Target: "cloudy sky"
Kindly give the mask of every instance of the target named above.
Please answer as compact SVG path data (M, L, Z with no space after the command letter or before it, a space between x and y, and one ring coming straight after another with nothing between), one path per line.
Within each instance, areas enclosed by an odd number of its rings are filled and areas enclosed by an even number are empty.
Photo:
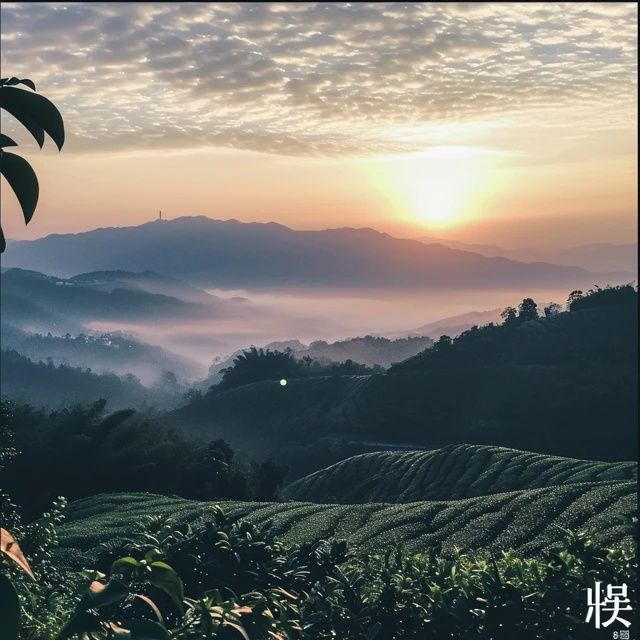
M69 136L61 154L50 144L42 151L3 116L2 130L25 141L24 152L41 177L41 202L33 221L25 230L12 194L4 183L1 200L5 233L14 238L147 221L162 208L168 218L191 213L245 220L275 220L294 227L371 226L403 235L428 234L513 245L621 241L636 233L637 8L631 3L284 3L3 3L1 10L1 74L33 78L39 91L59 105Z

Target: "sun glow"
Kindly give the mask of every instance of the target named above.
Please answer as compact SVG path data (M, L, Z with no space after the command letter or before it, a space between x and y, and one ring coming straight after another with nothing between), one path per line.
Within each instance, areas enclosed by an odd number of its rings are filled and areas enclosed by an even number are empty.
M477 210L483 197L491 186L491 169L494 163L494 157L490 151L471 147L453 146L434 147L423 153L385 158L376 168L376 178L397 215L408 221L430 227L444 227L459 223Z

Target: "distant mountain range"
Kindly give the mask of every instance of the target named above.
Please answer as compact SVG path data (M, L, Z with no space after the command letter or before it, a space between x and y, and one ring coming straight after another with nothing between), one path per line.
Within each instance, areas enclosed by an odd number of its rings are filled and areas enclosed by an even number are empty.
M575 266L593 271L600 272L622 271L632 273L637 273L638 259L638 246L634 243L623 244L601 243L594 243L553 250L539 250L530 248L508 249L496 245L467 243L431 237L422 237L418 239L427 244L438 243L454 249L473 252L488 257L501 257L524 262L546 262L566 266Z
M14 349L35 361L50 359L56 364L66 363L72 366L112 371L119 374L134 373L147 383L153 381L164 371L169 370L184 378L194 378L203 374L205 369L194 361L129 335L111 332L110 327L119 325L181 327L193 320L206 320L224 317L244 308L242 300L227 300L219 298L179 280L148 271L136 273L119 270L85 273L66 279L28 270L10 268L3 270L0 276L0 302L2 306L1 338L3 349ZM109 328L98 330L102 324Z
M92 289L110 292L119 289L127 289L172 297L186 302L206 304L212 304L220 299L183 281L164 275L160 275L149 270L139 273L117 270L79 274L69 279L71 284L87 287Z
M1 288L2 320L22 329L31 331L72 332L81 330L85 323L92 321L137 321L153 322L210 317L224 308L236 305L236 301L222 300L186 283L150 272L132 273L122 271L86 273L68 279L50 276L40 272L15 268L3 269L0 276Z
M474 311L446 317L410 330L390 333L386 334L388 338L408 337L427 336L434 340L443 335L454 337L474 326L482 326L494 322L501 322L501 314L503 309L499 308L488 310Z
M51 235L37 240L11 242L3 257L3 265L52 273L67 278L83 272L123 270L137 272L153 271L172 275L199 286L227 288L278 288L289 287L442 289L461 288L513 288L547 286L567 288L591 286L595 283L620 282L630 277L628 273L597 274L580 268L543 263L524 263L501 257L490 257L437 244L429 244L416 240L399 239L370 229L341 228L318 231L297 231L276 223L244 223L234 220L221 221L200 216L179 218L169 221L156 221L133 227L103 228L76 234Z

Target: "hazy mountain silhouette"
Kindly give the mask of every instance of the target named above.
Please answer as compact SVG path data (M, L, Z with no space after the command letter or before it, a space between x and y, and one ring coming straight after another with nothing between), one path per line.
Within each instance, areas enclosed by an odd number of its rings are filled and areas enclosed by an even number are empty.
M438 288L552 286L569 288L625 279L628 274L596 274L577 268L542 263L526 264L502 258L488 258L472 252L456 250L439 244L428 245L417 240L398 239L371 229L340 228L317 231L297 231L276 223L243 223L235 220L219 221L200 216L179 218L169 221L154 221L136 227L105 228L74 234L52 235L33 241L12 242L5 255L4 265L44 271L66 278L81 272L123 269L137 272L149 270L170 274L201 286L265 288L287 287Z
M638 246L634 244L593 243L552 250L541 250L530 248L509 249L495 245L467 243L426 236L419 239L424 243L429 244L438 243L454 249L469 251L488 257L502 257L517 261L530 262L542 261L565 266L574 266L598 272L607 271L624 271L632 274L637 272Z
M154 382L164 371L170 371L181 378L196 378L201 372L201 367L189 360L155 345L143 342L121 332L115 332L91 335L84 334L76 335L69 334L58 336L48 333L34 333L21 330L3 321L0 327L0 340L3 350L13 350L35 362L51 360L55 365L65 364L74 367L88 368L97 372L109 371L119 375L133 374L139 377L145 384Z
M484 311L475 311L446 317L404 332L395 332L387 335L392 338L402 337L425 336L436 339L443 335L454 337L473 326L482 326L494 322L501 322L501 307Z
M39 272L14 268L4 269L0 277L3 320L21 329L58 332L75 332L82 328L83 323L94 320L129 321L138 320L151 321L209 317L221 308L234 303L218 299L179 281L150 273L138 274L119 272L112 274L85 274L68 279L53 277ZM142 286L151 286L157 290L167 289L182 295L183 299L163 294L146 291ZM209 300L208 304L197 302L188 302L183 298L196 298Z
M103 271L79 274L69 279L71 283L106 291L112 291L116 289L127 289L138 290L153 294L160 294L188 302L209 304L219 299L218 298L181 280L153 272L148 270L140 273L136 273L120 270L114 271Z
M82 368L67 364L55 364L55 360L44 363L37 358L30 359L14 350L7 350L3 342L3 349L0 353L0 391L3 398L19 402L26 402L38 407L47 407L57 409L67 404L82 403L93 403L102 398L108 398L108 407L113 410L153 406L158 409L165 409L177 406L182 398L181 389L174 390L157 384L152 387L145 387L135 376L129 375L122 377L114 373L102 371L99 373L88 368Z

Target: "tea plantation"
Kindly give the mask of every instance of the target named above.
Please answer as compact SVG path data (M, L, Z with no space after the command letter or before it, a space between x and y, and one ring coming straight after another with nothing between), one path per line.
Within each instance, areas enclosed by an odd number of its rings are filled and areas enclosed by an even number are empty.
M463 444L448 446L431 451L391 452L375 452L352 457L296 481L283 490L283 497L292 500L325 503L356 503L379 502L402 503L426 500L441 500L465 498L519 490L588 482L613 481L635 481L637 477L637 462L598 462L544 455L500 447Z
M594 483L576 483L469 498L460 500L415 502L404 504L377 503L356 505L319 504L304 502L275 503L219 502L226 513L243 517L258 526L270 521L285 544L294 544L325 538L345 539L354 547L366 551L384 550L391 545L401 544L408 552L419 552L431 547L446 555L452 553L456 547L464 551L513 549L524 555L536 554L562 538L563 528L588 532L597 544L614 545L629 539L619 516L633 516L637 507L635 482L610 480ZM126 494L99 495L76 501L70 505L67 521L60 529L60 561L70 567L90 566L104 544L114 546L133 533L146 516L165 516L177 523L206 521L214 508L212 503L142 493Z

